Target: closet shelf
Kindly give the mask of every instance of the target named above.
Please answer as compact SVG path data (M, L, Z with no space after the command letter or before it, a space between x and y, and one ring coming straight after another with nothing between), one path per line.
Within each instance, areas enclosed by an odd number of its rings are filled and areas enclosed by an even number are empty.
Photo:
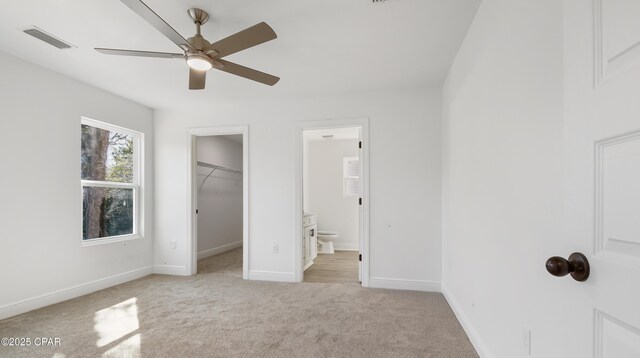
M209 177L217 170L238 174L242 174L244 173L240 170L235 169L217 165L199 161L197 161L197 165L201 167L205 167L213 170L205 177L200 186L201 187L202 187Z

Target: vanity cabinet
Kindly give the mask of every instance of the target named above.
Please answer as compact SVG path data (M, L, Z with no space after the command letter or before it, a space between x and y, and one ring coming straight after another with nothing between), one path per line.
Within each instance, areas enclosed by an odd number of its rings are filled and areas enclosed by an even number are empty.
M313 264L313 260L317 257L317 216L312 214L305 214L303 220L302 254L303 260L303 265L304 271Z

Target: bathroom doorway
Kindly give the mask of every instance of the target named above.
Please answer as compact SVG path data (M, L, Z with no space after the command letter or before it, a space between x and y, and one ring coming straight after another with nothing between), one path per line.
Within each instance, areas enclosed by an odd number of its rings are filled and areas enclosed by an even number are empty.
M248 211L246 190L248 181L247 148L247 131L245 127L213 128L190 133L191 145L191 215L191 246L190 250L192 274L220 269L230 270L246 279L247 267Z
M321 121L325 126L300 129L301 151L300 161L301 177L300 189L301 205L301 230L298 235L300 259L301 281L330 283L334 282L366 284L363 255L366 257L364 245L364 233L365 191L364 129L362 123L331 125L330 121Z

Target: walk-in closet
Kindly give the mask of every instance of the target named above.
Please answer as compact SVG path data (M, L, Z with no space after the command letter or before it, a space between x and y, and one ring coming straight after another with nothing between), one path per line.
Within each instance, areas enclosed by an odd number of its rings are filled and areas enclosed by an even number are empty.
M198 189L197 198L197 254L200 266L205 265L212 260L216 260L217 255L224 254L227 260L242 260L243 231L243 140L242 135L218 135L214 136L199 136L196 140L196 156Z

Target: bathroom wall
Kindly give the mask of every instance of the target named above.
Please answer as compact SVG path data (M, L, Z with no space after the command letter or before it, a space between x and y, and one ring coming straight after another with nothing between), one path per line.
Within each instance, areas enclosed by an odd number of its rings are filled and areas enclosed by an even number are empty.
M358 197L343 197L343 158L358 156L358 139L347 139L345 140L305 140L305 176L304 180L306 189L305 196L305 210L318 215L318 230L339 231L339 238L333 243L336 250L359 250L358 236L359 218Z
M210 173L212 169L198 167L198 178L199 182L198 197L198 241L197 246L199 259L222 253L241 246L243 237L242 217L242 175L217 170L204 182L205 177ZM232 136L209 136L196 138L196 157L199 161L235 169L242 170L243 155L242 150L242 135Z

